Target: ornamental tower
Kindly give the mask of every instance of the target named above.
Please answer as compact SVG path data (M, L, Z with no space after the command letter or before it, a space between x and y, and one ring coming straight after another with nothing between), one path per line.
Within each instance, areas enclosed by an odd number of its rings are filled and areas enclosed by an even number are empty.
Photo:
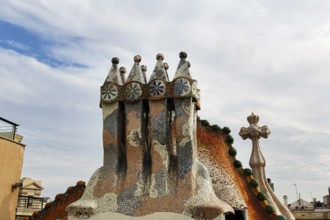
M192 191L196 189L194 177L196 175L197 167L197 141L195 135L197 115L197 109L193 99L197 92L197 82L191 78L189 70L188 62L186 61L187 55L185 52L181 52L180 57L181 59L175 74L173 82L174 86L174 101L175 117L174 121L176 134L176 143L178 163L178 174L179 178L184 180L183 184Z
M164 57L161 53L156 55L157 62L149 80L149 86L150 84L149 93L150 97L148 103L149 104L150 118L149 122L150 142L151 147L150 151L152 167L151 168L151 186L149 195L152 197L156 197L167 194L174 191L173 187L171 187L171 178L173 173L169 169L171 155L173 155L172 148L173 147L171 139L171 123L172 117L171 100L166 97L166 86L169 80L163 63Z
M120 75L118 71L119 58L112 58L112 66L104 83L101 87L101 99L100 104L103 114L103 134L104 164L92 176L81 199L68 206L69 219L92 218L99 215L111 217L114 212L129 216L143 216L161 212L167 212L198 219L213 219L224 213L234 212L233 208L215 195L208 171L203 164L198 161L197 141L196 132L197 110L199 110L199 93L196 80L192 79L189 69L190 65L185 52L180 52L180 61L173 80L170 81L167 73L168 65L163 63L164 57L161 53L156 56L157 60L148 84L146 78L147 67L140 65L141 59L139 55L135 56L133 66L126 80L124 76L126 68L120 68Z
M121 78L119 75L118 67L119 59L114 57L112 60L112 66L101 89L101 97L104 101L99 104L102 109L103 119L103 147L104 151L103 166L104 172L107 172L112 179L116 182L118 181L117 175L121 156L123 153L123 143L121 137L123 136L122 129L121 120L123 116L123 108L121 104L118 99L119 88L123 85Z
M145 81L140 64L142 58L138 55L134 57L134 64L126 80L124 93L125 111L125 117L123 123L125 122L125 136L126 160L127 164L125 178L125 183L124 188L128 190L136 187L137 189L134 194L138 196L142 195L142 188L140 187L147 172L148 166L143 166L144 162L144 158L148 157L147 152L149 151L146 138L147 108L142 97L142 89Z

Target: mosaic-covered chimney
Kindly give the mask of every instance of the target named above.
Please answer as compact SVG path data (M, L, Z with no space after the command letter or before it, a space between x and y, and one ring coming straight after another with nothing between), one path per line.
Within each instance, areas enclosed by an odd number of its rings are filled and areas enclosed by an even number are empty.
M199 101L199 93L196 80L192 79L189 68L190 64L186 59L188 54L180 51L180 61L173 80L170 81L167 72L169 68L168 64L163 63L164 57L161 53L156 55L156 64L148 81L146 77L147 66L140 65L142 59L138 55L134 57L134 63L125 81L125 68L118 68L119 58L112 58L112 66L106 79L101 88L101 96L100 105L103 115L103 137L104 159L103 165L92 176L81 199L67 207L68 215L80 218L88 218L101 213L114 212L130 216L142 216L158 212L171 212L189 216L195 219L212 219L223 213L234 212L231 206L217 198L214 192L208 171L198 160L196 128L197 112L200 108Z

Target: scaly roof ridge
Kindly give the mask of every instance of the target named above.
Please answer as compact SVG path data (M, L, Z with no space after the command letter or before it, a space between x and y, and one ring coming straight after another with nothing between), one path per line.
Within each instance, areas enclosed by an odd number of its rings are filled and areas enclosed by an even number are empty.
M270 205L268 203L264 194L260 191L259 187L259 183L254 179L252 170L249 168L244 168L241 161L240 161L236 158L237 152L237 150L233 147L234 139L230 134L231 130L227 127L222 128L216 124L212 125L206 120L202 120L198 118L199 123L213 133L222 135L224 137L225 143L228 149L228 153L227 155L231 158L232 164L235 167L238 174L244 174L245 178L245 179L249 184L254 194L257 198L259 202L264 209L271 218L273 220L282 220L286 219L281 215L277 215L274 208Z

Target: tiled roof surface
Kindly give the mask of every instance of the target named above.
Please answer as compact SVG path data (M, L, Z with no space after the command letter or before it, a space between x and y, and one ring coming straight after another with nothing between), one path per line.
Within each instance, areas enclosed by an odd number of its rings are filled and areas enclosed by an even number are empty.
M241 162L236 159L236 151L233 147L233 139L230 135L230 129L226 128L221 129L219 126L215 125L212 126L207 123L202 124L200 120L198 123L197 130L198 149L201 156L205 154L220 167L225 170L228 175L235 181L235 187L237 187L241 194L248 209L249 219L261 219L265 220L270 219L277 219L276 215L268 205L266 200L264 200L258 188L255 184L256 182L253 178L252 171L249 169L244 169Z
M84 191L85 187L85 182L83 181L79 181L75 186L71 186L67 188L66 192L62 194L57 194L53 202L48 203L46 204L44 209L40 211L35 212L33 215L32 219L35 220L54 220L58 219L65 220L67 219L67 213L65 210L66 206L70 204L79 199L82 195Z

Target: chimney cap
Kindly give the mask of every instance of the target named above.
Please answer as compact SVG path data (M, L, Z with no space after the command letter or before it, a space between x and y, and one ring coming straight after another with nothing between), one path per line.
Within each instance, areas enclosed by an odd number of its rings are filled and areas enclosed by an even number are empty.
M134 55L134 62L136 63L140 63L141 61L141 56L140 55L136 55L135 57Z
M160 60L158 59L164 60L164 54L160 53L159 52L156 56L156 60Z
M125 74L127 71L125 67L120 67L119 70L120 74Z
M169 67L168 63L164 63L163 65L165 70L168 70L169 68Z
M181 51L179 54L179 57L182 59L186 59L187 57L187 53L185 51Z
M113 57L111 61L113 65L115 65L119 64L119 58L117 57Z

